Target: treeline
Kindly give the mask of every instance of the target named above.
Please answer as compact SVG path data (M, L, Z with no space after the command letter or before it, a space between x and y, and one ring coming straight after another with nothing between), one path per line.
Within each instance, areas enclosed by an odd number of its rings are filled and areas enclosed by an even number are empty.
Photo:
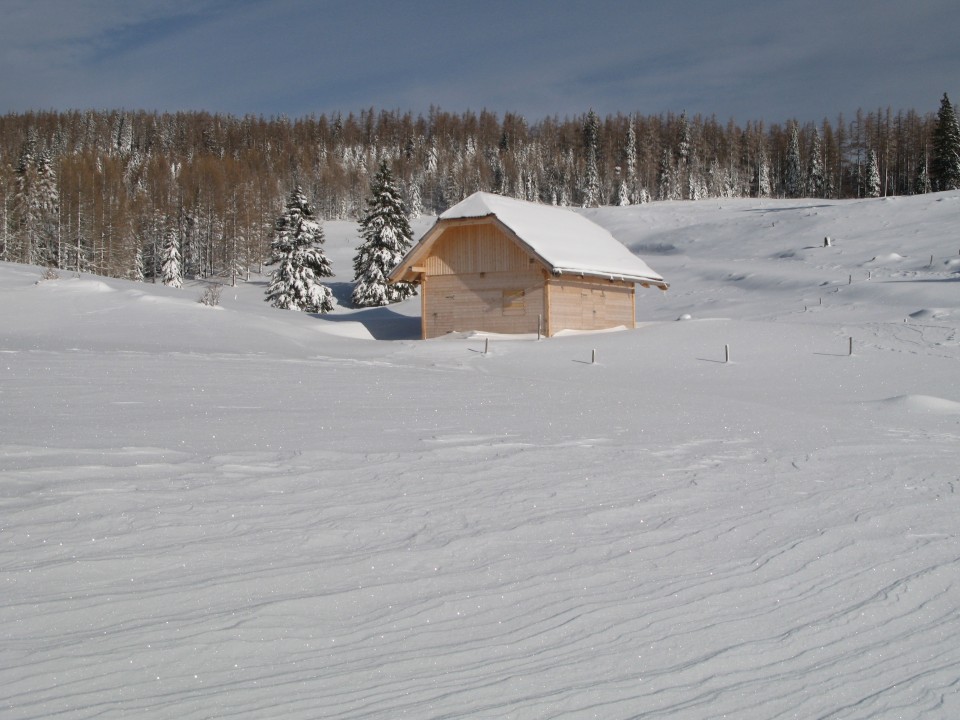
M258 268L267 254L273 223L291 189L299 184L323 219L359 218L374 174L383 160L390 166L412 215L440 212L475 191L484 190L529 200L568 205L633 204L649 201L758 196L846 198L870 195L899 195L930 191L927 171L936 114L881 109L813 124L720 123L715 117L613 115L601 119L591 111L579 117L529 121L516 114L430 111L426 116L370 109L356 114L299 118L235 117L198 112L167 114L122 111L38 112L0 116L0 259L145 280L158 277L162 248L171 241L179 244L185 277L236 276Z

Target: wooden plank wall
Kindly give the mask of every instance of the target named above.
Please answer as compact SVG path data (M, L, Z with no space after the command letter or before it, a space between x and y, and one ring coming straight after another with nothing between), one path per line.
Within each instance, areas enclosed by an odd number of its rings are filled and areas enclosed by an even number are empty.
M472 224L447 228L435 244L425 264L428 276L490 272L524 272L539 266L535 260L513 241L504 235L490 220L482 224Z
M553 279L549 281L549 333L554 334L564 329L587 330L596 330L620 326L631 328L635 327L634 312L634 286L630 283L619 282L561 279Z
M543 273L538 270L522 272L492 272L452 275L429 276L425 285L425 297L424 334L426 338L436 337L450 332L475 330L500 333L536 333L540 317L544 313Z

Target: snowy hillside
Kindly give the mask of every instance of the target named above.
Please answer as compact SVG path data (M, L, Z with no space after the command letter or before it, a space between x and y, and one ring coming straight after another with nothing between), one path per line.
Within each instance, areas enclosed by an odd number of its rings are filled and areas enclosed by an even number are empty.
M671 290L638 291L638 330L550 338L511 338L464 335L419 342L419 303L317 317L271 309L263 300L264 280L224 289L220 308L199 305L200 285L174 289L85 276L40 282L39 268L0 263L0 714L1 718L378 718L960 718L960 284L960 193L865 201L703 201L581 211L623 241L671 284ZM356 225L325 224L336 298L347 304Z

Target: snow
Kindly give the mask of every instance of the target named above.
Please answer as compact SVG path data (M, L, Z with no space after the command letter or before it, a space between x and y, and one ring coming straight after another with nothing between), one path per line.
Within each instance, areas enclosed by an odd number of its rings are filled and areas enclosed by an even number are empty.
M956 223L959 192L894 200L677 202L579 211L637 251L654 257L671 290L638 293L638 329L539 340L467 333L419 342L419 299L388 307L313 315L275 310L263 301L266 279L223 289L220 308L198 304L202 283L177 289L85 276L38 282L41 268L0 263L0 688L3 720L34 718L671 718L732 717L954 718L960 716L960 545L960 349ZM325 223L334 295L346 305L357 225Z
M440 220L477 218L494 215L520 238L557 272L606 277L621 277L639 282L663 282L664 278L653 270L638 256L625 250L624 245L611 235L607 229L566 208L527 202L490 193L477 192L440 215Z

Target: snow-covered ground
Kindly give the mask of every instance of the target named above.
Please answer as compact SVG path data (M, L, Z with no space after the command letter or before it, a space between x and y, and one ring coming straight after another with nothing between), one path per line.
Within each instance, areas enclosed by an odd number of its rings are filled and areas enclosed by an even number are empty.
M419 300L395 308L338 312L321 318L272 309L263 302L263 281L224 290L221 308L201 306L199 284L179 290L85 276L40 282L39 268L0 264L0 718L384 718L960 718L960 193L863 201L704 201L582 211L615 234L671 283L670 292L640 291L637 330L536 339L485 338L468 334L419 342ZM356 226L332 222L325 225L337 296L346 303Z

